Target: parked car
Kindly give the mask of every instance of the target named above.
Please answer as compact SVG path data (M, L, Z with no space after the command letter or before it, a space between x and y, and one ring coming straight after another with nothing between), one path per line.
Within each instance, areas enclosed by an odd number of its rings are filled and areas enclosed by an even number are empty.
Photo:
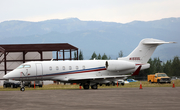
M172 76L171 79L172 80L176 80L179 79L175 76Z
M34 82L35 82L35 86L37 86L42 87L43 85L43 81L25 81L24 84L26 86L30 87L34 87Z
M20 87L20 81L16 81L10 80L8 81L4 81L3 86L5 88L9 87L14 88Z
M168 74L164 73L154 73L156 74L151 74L147 76L147 81L151 83L171 83L171 78L166 75Z
M137 80L131 79L127 79L128 82L137 82Z
M123 87L125 83L124 80L120 79L119 81L118 79L118 86L120 83ZM117 82L113 82L113 85L117 85Z

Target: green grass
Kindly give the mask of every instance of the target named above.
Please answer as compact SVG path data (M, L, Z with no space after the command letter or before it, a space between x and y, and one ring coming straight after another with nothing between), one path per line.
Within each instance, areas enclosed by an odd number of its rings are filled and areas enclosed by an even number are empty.
M37 87L35 89L33 88L29 88L27 87L24 89L29 90L56 90L71 89L79 89L79 85L66 85L58 84L60 85L54 84L48 84L50 85L45 85L41 88ZM175 87L180 87L180 80L175 80L174 79L171 84L160 84L154 83L150 84L149 82L145 81L141 81L142 85L142 87L172 87L173 83L173 82L174 80L175 85ZM139 88L140 86L140 81L136 82L132 82L124 85L125 86L119 85L118 88ZM3 88L1 85L0 90L1 91L18 91L21 89L19 88ZM117 88L116 84L115 86L108 86L102 85L104 86L98 86L98 88Z

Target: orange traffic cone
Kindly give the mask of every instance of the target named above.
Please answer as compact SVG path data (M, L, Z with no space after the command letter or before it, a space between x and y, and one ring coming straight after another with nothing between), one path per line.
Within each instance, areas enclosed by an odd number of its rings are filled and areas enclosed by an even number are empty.
M173 88L175 88L175 85L173 80Z
M142 83L140 81L140 88L138 89L142 89Z
M79 86L79 89L81 89L81 86Z

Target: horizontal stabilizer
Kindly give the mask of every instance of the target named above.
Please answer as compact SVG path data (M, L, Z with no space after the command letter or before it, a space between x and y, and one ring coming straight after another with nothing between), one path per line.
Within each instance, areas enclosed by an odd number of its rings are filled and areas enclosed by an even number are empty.
M143 44L152 45L158 45L171 43L177 43L175 42L163 42L165 41L159 42L160 41L156 42L150 42L146 41L148 42L143 42Z

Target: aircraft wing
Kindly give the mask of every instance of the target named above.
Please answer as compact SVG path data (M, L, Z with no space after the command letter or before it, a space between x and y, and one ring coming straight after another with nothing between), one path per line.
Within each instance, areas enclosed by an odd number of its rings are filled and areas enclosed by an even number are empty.
M94 80L107 79L118 79L119 77L119 79L127 77L132 76L138 75L140 70L142 66L140 65L132 75L122 75L108 76L102 76L88 77L75 78L71 78L67 80L70 81L86 80Z
M94 80L107 79L114 79L119 78L119 79L130 76L132 75L117 75L115 76L103 76L89 77L76 78L72 78L68 79L68 81L72 81L85 80Z

